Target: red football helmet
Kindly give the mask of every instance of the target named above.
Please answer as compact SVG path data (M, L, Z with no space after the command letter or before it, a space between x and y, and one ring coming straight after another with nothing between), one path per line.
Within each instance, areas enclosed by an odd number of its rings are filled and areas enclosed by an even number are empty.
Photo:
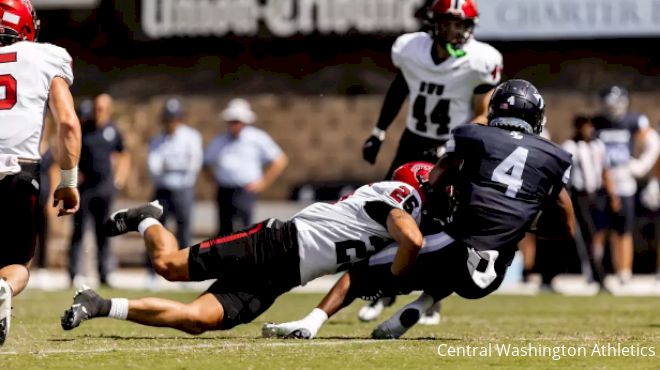
M0 43L7 45L17 41L36 41L39 30L39 21L30 0L0 0Z
M433 26L434 37L439 44L447 47L451 55L456 56L462 56L465 54L459 52L454 55L454 50L460 50L467 40L471 37L478 19L478 10L474 0L435 0L430 7L430 15Z
M479 15L476 3L472 0L435 0L431 8L434 15L450 15L462 18L463 19L476 21Z
M418 161L416 162L411 162L403 165L397 168L392 175L391 181L396 181L403 182L408 184L417 190L421 197L424 203L426 197L425 197L428 186L430 172L434 168L433 164L426 162Z

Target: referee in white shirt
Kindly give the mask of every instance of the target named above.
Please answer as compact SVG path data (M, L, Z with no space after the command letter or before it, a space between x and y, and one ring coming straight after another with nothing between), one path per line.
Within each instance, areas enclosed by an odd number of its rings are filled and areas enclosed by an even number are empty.
M602 262L604 251L603 244L594 243L594 236L608 227L597 210L608 206L597 206L596 202L608 200L610 209L614 212L618 212L621 206L619 197L615 194L614 185L609 174L609 165L604 143L595 137L595 129L591 120L583 116L577 116L574 121L575 138L562 143L562 147L572 155L573 163L569 187L581 238L576 243L582 242L591 247L591 260L594 272L593 278L602 285L604 274L604 270Z
M175 98L169 98L162 109L161 119L163 127L163 132L152 140L149 148L148 161L148 169L155 184L156 192L155 197L164 206L164 217L174 216L177 224L176 231L177 241L181 247L191 245L191 224L192 210L195 199L194 187L203 161L203 150L202 137L198 131L184 124L184 111L181 101Z
M212 173L218 187L217 199L219 226L219 235L226 235L252 224L256 195L266 189L282 172L288 164L288 159L281 149L267 133L253 126L257 116L252 110L249 103L242 99L233 99L221 114L221 118L227 125L227 131L214 139L208 147L205 153L204 164Z

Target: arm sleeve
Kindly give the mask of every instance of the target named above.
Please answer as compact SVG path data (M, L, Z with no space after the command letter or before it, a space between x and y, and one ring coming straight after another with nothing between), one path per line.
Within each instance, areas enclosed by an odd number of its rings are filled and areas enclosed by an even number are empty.
M203 165L206 166L212 166L217 156L217 150L216 150L218 138L214 138L211 142L206 149L203 154Z
M74 80L72 68L72 58L66 50L57 46L49 44L40 44L43 50L42 57L42 61L44 64L43 70L49 86L52 81L55 77L61 77L70 85L72 85Z
M387 229L387 219L391 211L394 207L391 205L382 201L367 201L364 206L366 214L373 220L377 223L381 225L385 229Z
M205 161L202 138L200 133L196 131L191 131L193 132L192 147L191 171L198 173Z
M406 57L410 53L410 49L409 45L414 44L413 40L419 40L419 33L411 33L399 36L394 43L391 49L391 58L393 65L400 69L404 66Z
M476 79L474 93L477 94L484 94L494 87L500 82L503 69L503 58L501 53L492 47L488 46L483 52L483 60L481 60L477 69L478 73Z
M157 149L157 138L150 143L147 161L147 165L150 175L154 177L161 175L163 172L163 159L161 155Z
M263 164L267 164L271 162L276 159L283 154L282 149L277 144L267 133L263 132L260 138L260 146L261 160Z

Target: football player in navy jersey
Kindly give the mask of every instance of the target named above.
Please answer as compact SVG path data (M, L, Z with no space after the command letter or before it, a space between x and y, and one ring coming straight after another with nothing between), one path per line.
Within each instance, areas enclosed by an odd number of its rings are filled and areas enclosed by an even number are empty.
M397 338L407 331L432 304L455 292L464 298L475 299L484 297L498 288L521 240L543 210L553 215L553 219L546 221L557 226L553 231L575 234L575 221L571 201L565 188L569 175L572 162L570 155L558 146L540 137L545 120L543 98L532 84L523 80L511 80L497 87L490 102L488 126L476 125L465 125L455 128L447 145L447 152L436 165L430 176L430 185L433 190L426 203L427 217L435 218L434 212L444 213L443 189L453 186L456 205L450 221L432 234L426 233L424 244L419 257L405 278L394 278L390 270L396 246L387 247L344 275L317 308L307 317L298 321L280 324L265 324L262 334L267 337L313 338L325 320L358 297L374 298L393 293L406 293L412 290L423 290L424 294L376 328L373 333L374 339Z
M620 199L621 206L616 212L606 208L607 202L597 202L603 205L598 211L597 226L602 229L608 228L612 230L610 237L612 247L613 265L623 288L631 280L634 249L632 231L634 226L635 210L635 195L637 191L637 180L647 175L653 167L660 151L660 140L656 131L651 128L647 116L629 110L629 94L627 90L618 86L612 86L601 91L600 96L603 113L593 118L596 135L605 145L606 153L614 186L614 192ZM594 248L602 250L606 233L602 230L594 235ZM636 142L643 145L644 149L640 156L634 157L632 152Z
M477 24L479 14L476 3L472 0L429 0L420 15L425 21L426 32L417 32L401 35L394 44L391 51L392 62L398 68L398 72L386 95L377 124L363 146L363 157L367 162L374 164L387 130L398 114L405 100L410 101L406 119L406 129L401 137L396 155L385 178L390 178L394 170L403 164L414 161L425 161L435 163L452 129L461 125L476 122L482 124L487 123L487 108L491 93L500 80L502 69L502 54L490 45L476 40L473 36L473 31ZM365 322L376 319L385 306L391 305L393 299L386 297L365 307L360 311L359 318ZM437 307L422 319L422 323L431 324L439 323L440 318Z

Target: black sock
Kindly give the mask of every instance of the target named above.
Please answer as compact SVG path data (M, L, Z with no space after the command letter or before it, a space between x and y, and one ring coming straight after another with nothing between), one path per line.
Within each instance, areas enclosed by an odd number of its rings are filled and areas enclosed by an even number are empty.
M106 317L109 315L111 307L111 300L109 299L102 299L101 298L99 307L98 316L102 316Z

